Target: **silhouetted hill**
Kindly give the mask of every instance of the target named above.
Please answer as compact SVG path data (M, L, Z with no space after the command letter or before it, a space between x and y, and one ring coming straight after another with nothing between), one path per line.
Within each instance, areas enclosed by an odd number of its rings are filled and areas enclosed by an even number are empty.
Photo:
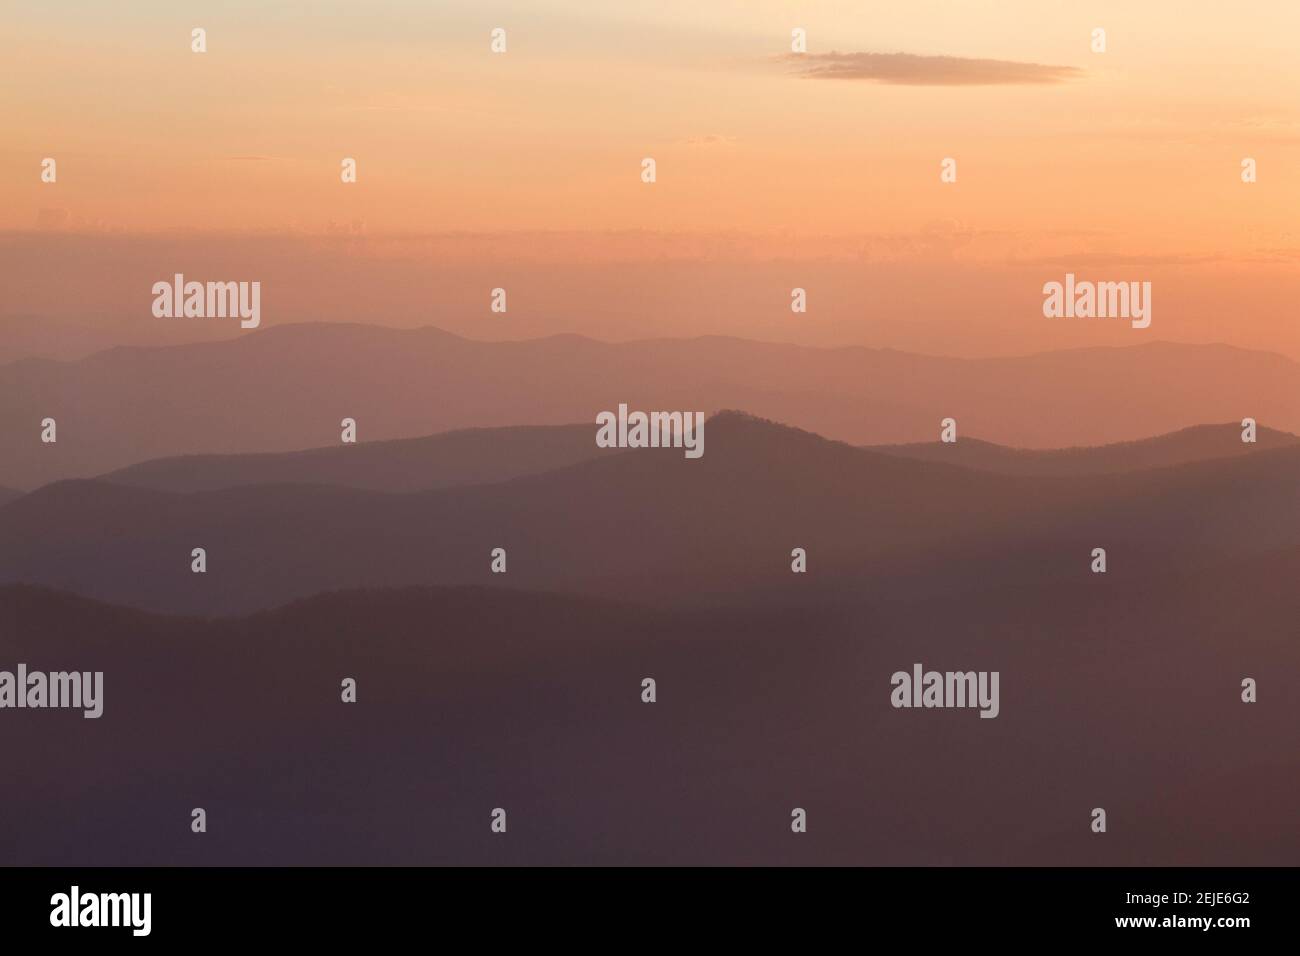
M1157 343L1126 348L1086 349L1002 359L960 360L862 348L816 349L719 337L609 344L571 335L516 342L476 342L434 329L399 330L360 325L318 324L268 327L225 341L151 349L117 348L74 362L27 360L0 367L0 438L8 454L0 462L0 483L27 489L60 478L93 476L153 458L183 454L270 452L335 445L343 417L356 419L361 442L420 436L458 428L594 422L596 414L625 402L632 408L703 411L738 407L859 444L927 441L937 437L941 418L956 417L960 433L1018 447L1057 447L1131 440L1201 423L1255 417L1262 426L1300 432L1300 365L1280 356L1225 347ZM39 423L48 416L58 420L58 443L41 444Z
M269 485L177 494L100 482L56 482L0 508L0 581L28 581L120 603L178 612L230 613L264 607L322 591L346 587L474 584L551 589L655 601L667 605L766 601L807 605L881 595L975 590L1014 577L1032 586L1054 577L1087 579L1092 548L1107 548L1112 572L1129 578L1214 565L1300 544L1300 446L1152 471L1070 478L1001 475L882 454L737 413L727 413L707 422L704 457L688 461L680 449L640 449L502 483L399 495L323 486ZM807 549L809 574L791 574L791 549ZM496 547L507 551L507 574L490 573L490 555ZM191 573L191 550L207 551L207 573Z
M0 843L8 864L712 864L727 863L1143 865L1288 864L1300 850L1293 809L1300 762L1287 730L1299 726L1300 645L1294 639L1300 550L1292 549L1197 576L1089 577L1031 587L1009 580L981 592L835 608L681 611L497 589L416 589L329 594L243 619L164 618L34 588L0 587L0 661L39 668L104 671L104 715L95 721L64 711L6 710L0 720L0 747L13 777L0 818ZM999 717L981 720L975 710L892 709L890 674L918 662L928 669L999 671ZM1247 675L1259 681L1259 704L1242 704L1239 684ZM1106 807L1110 832L1102 838L1088 829L1095 806ZM488 832L496 806L509 813L505 838ZM192 807L207 811L209 833L190 833ZM808 833L790 834L793 807L808 811ZM357 681L357 703L339 701L344 677ZM656 703L640 701L645 677L656 680Z
M1264 449L1287 447L1300 443L1300 437L1274 429L1258 428L1254 444L1241 442L1242 428L1238 423L1220 425L1199 425L1169 434L1139 440L1092 447L1053 449L1010 448L977 439L961 438L956 443L926 442L897 445L873 445L871 450L907 458L941 462L1005 474L1026 475L1085 476L1171 466L1206 460L1250 455Z
M33 358L56 360L76 360L118 346L154 347L234 337L240 330L216 323L142 323L136 313L79 319L51 314L0 315L0 364L17 362Z
M21 496L24 493L13 489L0 487L0 506Z
M585 425L468 429L428 437L333 446L296 452L237 455L192 455L148 461L102 476L105 481L160 490L188 492L258 484L323 484L391 492L427 490L457 485L490 483L557 468L619 451L596 447L594 425Z
M621 451L596 447L593 424L460 430L427 437L326 447L295 452L236 455L192 455L150 460L101 476L104 481L159 490L185 492L260 484L318 484L396 492L427 490L466 484L484 484L542 472ZM1296 435L1260 428L1256 444L1242 444L1238 425L1199 426L1139 441L1094 447L1043 450L1008 448L968 437L953 445L936 441L902 445L869 446L870 450L900 457L942 462L1007 474L1071 476L1130 471L1240 455L1300 443ZM21 493L0 488L0 503Z

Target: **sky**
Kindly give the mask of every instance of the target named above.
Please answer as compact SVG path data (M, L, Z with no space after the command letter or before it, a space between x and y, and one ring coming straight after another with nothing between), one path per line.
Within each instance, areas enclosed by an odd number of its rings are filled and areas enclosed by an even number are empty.
M540 243L561 265L626 254L631 259L912 262L931 265L936 278L962 283L971 263L1028 276L1034 298L1043 275L1110 269L1098 279L1142 279L1171 268L1181 296L1239 306L1219 334L1204 320L1158 322L1170 337L1235 341L1300 354L1293 312L1300 261L1300 4L1271 1L1239 10L1212 2L1046 2L1042 0L776 3L754 0L635 3L582 2L152 2L7 3L0 38L0 239L11 252L9 315L72 310L72 299L49 299L16 270L31 235L95 238L110 255L128 255L127 239L170 234L196 244L228 235L273 235L307 244L323 236L362 239L347 254L409 262L420 237L474 233L480 252L515 235L554 234ZM719 315L717 331L869 342L878 331L844 318L800 332ZM88 288L75 308L117 315L135 305L109 298L98 309ZM653 322L622 323L603 321L610 338L655 331ZM967 326L954 351L977 351L989 338ZM311 317L310 296L286 288L296 318ZM901 345L944 351L944 337L932 332ZM40 182L42 158L57 159L58 182ZM339 181L343 157L357 160L357 183ZM806 30L807 54L791 54L792 29ZM191 52L192 28L206 29L207 53ZM957 182L940 182L942 159L956 159ZM1258 182L1241 182L1242 158L1256 160ZM67 269L79 272L82 245L65 247ZM656 183L641 182L642 158L656 159ZM491 53L491 30L506 30L506 53ZM917 314L917 327L935 330L939 314ZM1106 31L1105 53L1090 49L1097 27ZM511 328L567 330L574 321ZM1020 307L1016 295L984 311Z

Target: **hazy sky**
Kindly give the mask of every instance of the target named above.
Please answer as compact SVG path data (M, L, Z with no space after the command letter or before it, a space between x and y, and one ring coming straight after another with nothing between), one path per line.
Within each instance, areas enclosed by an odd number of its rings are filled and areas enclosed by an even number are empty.
M367 2L232 0L210 5L156 0L6 4L0 47L0 109L6 120L0 156L0 229L11 232L363 234L370 237L456 232L565 231L572 259L600 255L609 229L668 235L724 233L758 241L748 254L789 258L807 236L879 262L901 255L982 262L1118 263L1125 279L1146 278L1125 262L1254 270L1187 276L1230 303L1232 282L1255 282L1249 298L1293 303L1300 257L1300 3L1270 2L1239 9L1208 1L1047 2L1042 0L777 3L758 0ZM1295 345L1293 311L1281 317L1253 315L1255 344ZM356 158L359 182L340 183L340 159ZM789 54L794 27L807 30L808 55ZM1258 160L1258 183L1240 182L1242 157ZM508 53L489 52L493 27L507 29ZM957 183L939 182L942 158L957 159ZM40 183L40 161L58 161L58 183ZM207 30L208 53L191 53L190 30ZM657 160L658 182L640 182L640 161ZM1094 27L1106 29L1107 52L1089 49Z

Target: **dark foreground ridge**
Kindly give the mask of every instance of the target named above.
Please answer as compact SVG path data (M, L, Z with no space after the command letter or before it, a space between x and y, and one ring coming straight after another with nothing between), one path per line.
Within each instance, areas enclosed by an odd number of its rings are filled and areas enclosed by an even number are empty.
M1286 864L1300 852L1291 799L1300 773L1294 751L1278 747L1275 727L1300 724L1300 706L1277 675L1300 673L1300 650L1293 638L1300 550L1187 579L1024 590L1014 585L968 597L830 609L674 611L503 589L413 589L334 593L236 620L163 617L33 587L0 587L0 660L42 668L104 671L104 713L94 722L70 712L7 710L0 721L0 746L11 774L0 836L8 863L83 865L190 864L816 863L835 864ZM972 710L900 710L890 707L890 675L917 662L941 669L992 668L1001 672L1001 714L988 721ZM1260 704L1239 702L1241 676L1260 676ZM1091 833L1090 812L1106 807L1110 832ZM191 833L192 809L206 811L207 833ZM807 811L807 833L789 829L795 807ZM506 834L489 829L496 808L509 815ZM356 703L340 699L346 678L356 680ZM645 678L656 681L656 702L642 700Z

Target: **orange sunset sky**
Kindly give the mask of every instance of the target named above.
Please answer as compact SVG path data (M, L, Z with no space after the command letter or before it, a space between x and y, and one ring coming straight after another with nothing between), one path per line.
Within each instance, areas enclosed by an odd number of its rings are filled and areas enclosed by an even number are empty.
M269 321L321 319L434 324L484 338L577 331L607 339L716 332L823 344L864 343L939 353L992 354L1143 341L1119 325L1053 328L1040 312L1042 283L1072 270L1087 278L1153 281L1156 316L1147 340L1219 341L1300 356L1300 56L1300 5L1279 0L1238 8L1211 2L790 2L699 0L684 2L229 2L12 3L4 7L0 67L5 136L0 151L0 282L9 290L0 317L52 317L148 342L148 285L175 272L264 280ZM487 316L487 288L512 288L510 320ZM809 288L809 315L789 315L789 288ZM792 28L807 30L807 55L790 55ZM341 158L357 159L358 183L340 183ZM939 182L942 158L957 159L957 183ZM42 158L57 159L58 182L40 182ZM656 159L658 182L640 182L640 160ZM207 53L190 52L190 30L207 30ZM507 53L489 51L492 28L507 30ZM1242 158L1257 160L1258 183L1241 182ZM1106 53L1089 49L1095 27L1106 30ZM28 327L33 352L53 349Z

